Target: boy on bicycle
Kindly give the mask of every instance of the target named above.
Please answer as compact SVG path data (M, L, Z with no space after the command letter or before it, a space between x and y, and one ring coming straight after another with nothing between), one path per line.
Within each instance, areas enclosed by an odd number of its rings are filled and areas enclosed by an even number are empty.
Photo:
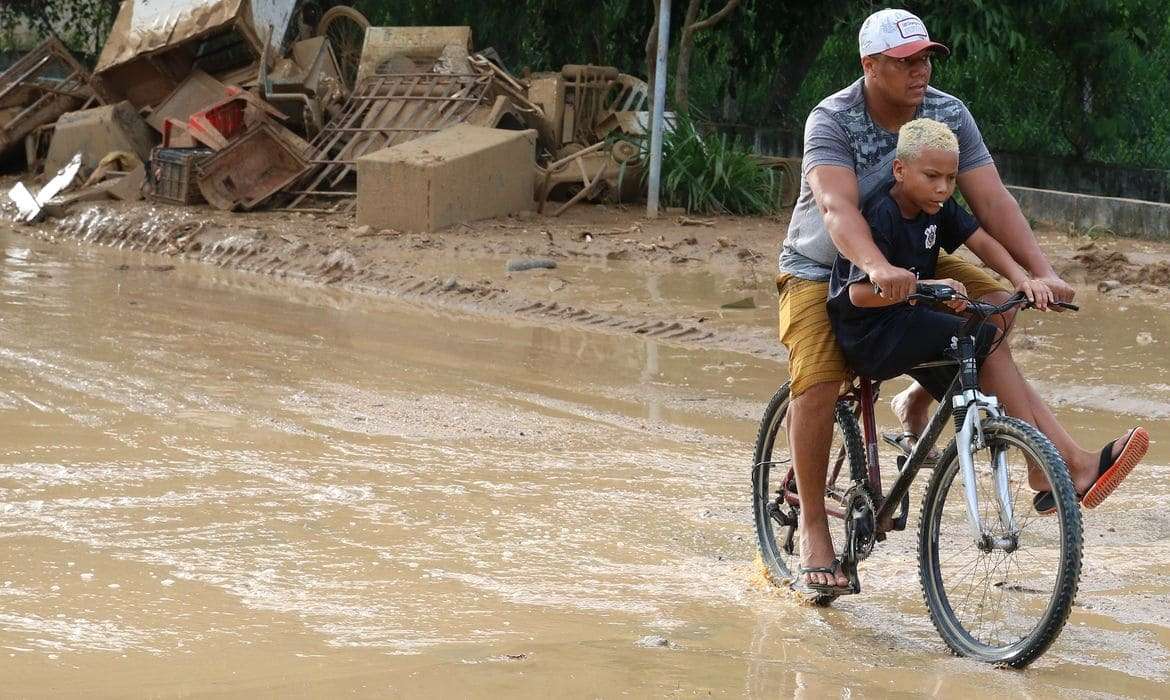
M889 190L878 190L861 206L876 245L891 264L914 272L922 283L947 285L965 297L966 289L954 279L933 279L940 248L953 252L963 244L1043 311L1053 300L1053 293L1043 281L1030 278L1004 247L979 226L978 222L952 199L958 170L959 143L955 135L945 124L931 119L914 119L900 128L893 167L894 183ZM960 315L967 303L960 298L946 303L954 313L883 298L860 268L838 254L830 281L828 311L832 327L849 365L857 373L881 380L909 373L939 400L945 392L954 373L911 369L920 363L942 359L965 320ZM984 322L975 339L981 355L988 353L981 366L980 381L998 398L1006 411L1040 429L1052 440L1065 461L1084 507L1094 508L1109 495L1141 459L1148 448L1148 433L1139 426L1095 453L1081 449L1063 430L1037 424L1037 417L1023 388L1025 381L1008 353L995 352L999 329ZM1033 503L1043 514L1056 509L1045 478L1036 470L1030 470L1030 485L1037 493Z

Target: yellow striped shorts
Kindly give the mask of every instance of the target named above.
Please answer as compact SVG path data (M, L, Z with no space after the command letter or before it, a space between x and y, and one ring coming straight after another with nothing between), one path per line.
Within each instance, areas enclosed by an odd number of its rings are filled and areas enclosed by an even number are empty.
M776 279L779 296L779 338L789 353L789 371L792 397L798 396L812 386L827 382L840 383L849 378L851 374L833 333L827 313L828 282L804 280L782 272ZM971 298L981 298L989 294L1008 290L983 269L957 256L958 255L940 254L936 268L936 279L951 278L964 284Z

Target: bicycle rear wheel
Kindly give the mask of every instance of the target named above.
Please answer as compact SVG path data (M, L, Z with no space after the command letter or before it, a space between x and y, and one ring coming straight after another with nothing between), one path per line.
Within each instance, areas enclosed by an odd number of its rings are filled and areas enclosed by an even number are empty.
M761 557L770 579L774 584L784 586L792 584L800 564L799 533L799 506L795 504L796 490L789 441L788 419L790 402L789 384L785 383L775 394L766 408L757 437L752 474L753 490L753 508ZM851 403L843 400L837 402L833 439L827 475L829 484L846 480L863 480L865 476L865 459L860 432ZM813 600L818 604L828 604L836 596L822 595Z
M963 480L954 440L943 454L925 493L919 532L919 566L924 598L937 631L954 654L1022 668L1040 656L1057 638L1069 615L1078 586L1082 554L1081 516L1068 470L1052 443L1033 427L1014 418L986 419L983 424L986 447L974 453L981 528L991 538L1000 538L1001 546L992 547L987 539L977 542L968 522ZM1028 463L1043 471L1051 485L1057 506L1056 513L1042 517L1032 506L1033 491L1028 484ZM991 468L997 453L1005 455L1014 528L1002 523Z

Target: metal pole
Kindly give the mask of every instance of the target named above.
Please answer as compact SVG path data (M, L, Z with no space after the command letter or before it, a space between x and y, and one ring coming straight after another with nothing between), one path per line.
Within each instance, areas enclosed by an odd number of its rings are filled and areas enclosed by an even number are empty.
M649 186L647 205L647 217L654 218L658 217L665 104L666 100L667 60L669 44L669 29L671 4L670 0L660 0L657 48L651 131L651 141Z

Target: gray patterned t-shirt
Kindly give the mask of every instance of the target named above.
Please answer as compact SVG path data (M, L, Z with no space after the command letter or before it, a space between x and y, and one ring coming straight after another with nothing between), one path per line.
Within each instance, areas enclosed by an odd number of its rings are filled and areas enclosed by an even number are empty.
M864 79L858 79L854 84L825 99L810 113L805 126L801 189L779 259L779 269L803 279L828 281L837 251L825 227L822 215L810 188L807 177L812 168L821 165L833 165L851 168L857 175L862 203L878 188L892 184L892 167L898 134L886 131L872 121L866 109L862 87ZM972 116L964 104L953 96L929 87L915 117L927 117L943 122L955 132L960 146L959 173L989 164L992 159Z

